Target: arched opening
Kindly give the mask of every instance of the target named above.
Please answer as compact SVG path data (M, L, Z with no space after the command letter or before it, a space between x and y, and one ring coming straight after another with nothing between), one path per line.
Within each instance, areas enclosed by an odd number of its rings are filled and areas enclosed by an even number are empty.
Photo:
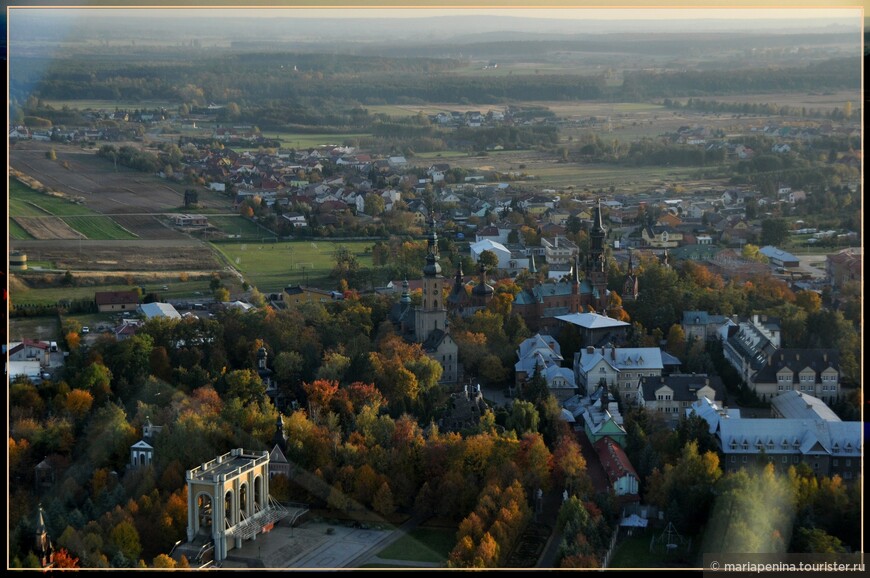
M247 484L242 484L240 487L239 505L241 514L247 514L248 504L248 491Z
M256 476L254 483L254 501L255 505L262 509L265 506L263 498L263 481L262 476Z
M206 494L201 494L197 499L197 514L199 522L199 529L207 534L211 534L213 514L212 499L210 495Z
M233 496L232 491L228 491L225 495L225 511L224 513L225 519L231 526L236 524L236 521L234 517L233 506Z

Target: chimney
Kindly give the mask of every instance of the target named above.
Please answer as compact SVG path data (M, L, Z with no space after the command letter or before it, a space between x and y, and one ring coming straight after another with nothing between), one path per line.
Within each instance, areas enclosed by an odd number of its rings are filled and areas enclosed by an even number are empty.
M615 347L611 345L611 359L614 360L616 359L615 352Z
M594 354L594 347L592 346L587 346L587 354Z
M801 360L800 359L800 355L801 354L797 353L795 354L796 360L797 361Z
M827 362L827 353L823 353L823 361L826 362Z

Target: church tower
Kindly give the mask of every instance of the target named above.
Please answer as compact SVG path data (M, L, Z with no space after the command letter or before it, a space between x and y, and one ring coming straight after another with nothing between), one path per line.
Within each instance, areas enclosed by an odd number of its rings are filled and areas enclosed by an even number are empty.
M52 566L53 562L54 550L50 539L48 536L47 528L44 519L44 512L41 504L39 504L37 518L37 526L35 532L34 552L38 559L42 568L47 568Z
M418 342L425 342L434 330L445 330L447 314L443 294L443 290L446 281L442 274L438 252L434 217L430 217L426 260L423 270L422 304L416 311L415 335Z
M623 292L622 297L623 301L634 301L638 295L638 279L633 270L633 264L631 251L629 249L629 254L628 269L625 281L623 287Z
M592 288L592 304L596 311L604 311L607 306L607 274L605 258L605 239L607 231L603 225L600 203L600 198L593 212L593 224L589 234L590 242L590 248L586 264L586 277Z

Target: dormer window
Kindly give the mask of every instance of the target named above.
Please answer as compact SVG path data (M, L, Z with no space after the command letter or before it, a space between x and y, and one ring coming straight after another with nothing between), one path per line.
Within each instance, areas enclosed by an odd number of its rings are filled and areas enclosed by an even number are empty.
M737 445L736 441L732 440L730 446L730 447L732 450L736 450L737 446Z

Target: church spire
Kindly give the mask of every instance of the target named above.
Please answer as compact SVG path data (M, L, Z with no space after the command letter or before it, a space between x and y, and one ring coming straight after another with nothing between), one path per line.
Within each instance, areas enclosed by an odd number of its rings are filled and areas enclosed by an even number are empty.
M51 566L53 561L53 547L50 539L48 535L47 529L44 518L44 513L41 502L38 507L37 520L37 524L35 534L34 551L38 558L42 567L45 568Z
M437 236L434 216L430 212L429 229L429 233L427 243L427 250L426 263L422 271L426 277L433 277L441 274L441 267L438 261L439 259L437 243Z
M401 296L400 303L407 304L411 303L411 300L409 288L409 283L407 279L405 279L402 284L402 288L403 288Z

